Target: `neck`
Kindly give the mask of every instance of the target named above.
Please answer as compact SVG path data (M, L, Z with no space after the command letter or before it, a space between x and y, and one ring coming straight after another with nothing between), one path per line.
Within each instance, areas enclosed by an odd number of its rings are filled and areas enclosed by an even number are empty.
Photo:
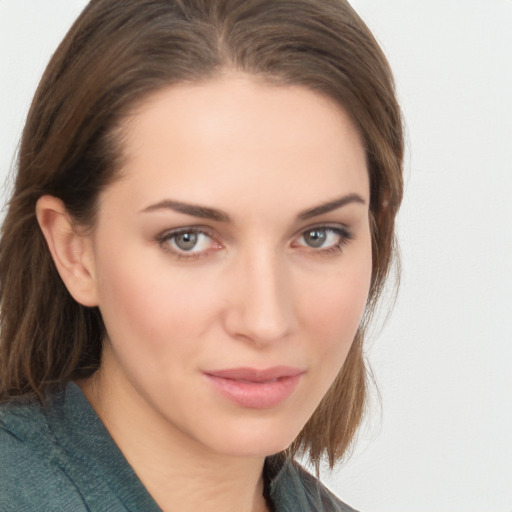
M113 379L105 378L99 371L95 376L78 383L132 468L160 508L164 511L179 510L183 512L195 512L202 510L229 512L264 512L268 511L263 494L263 471L264 457L233 457L215 453L200 446L177 429L170 429L163 419L155 416L154 412L135 392L122 394L119 390L124 388L116 385Z

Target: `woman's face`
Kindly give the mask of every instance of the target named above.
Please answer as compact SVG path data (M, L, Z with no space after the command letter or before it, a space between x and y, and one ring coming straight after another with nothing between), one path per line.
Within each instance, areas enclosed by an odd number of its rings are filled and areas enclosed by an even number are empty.
M158 431L215 452L233 455L267 455L287 448L308 420L340 370L356 332L367 299L371 273L371 241L368 216L369 184L363 147L355 127L340 106L302 87L269 85L241 75L229 75L210 82L170 87L145 101L125 123L123 176L101 194L96 228L90 239L90 257L95 296L109 332L97 381L111 411L120 406Z

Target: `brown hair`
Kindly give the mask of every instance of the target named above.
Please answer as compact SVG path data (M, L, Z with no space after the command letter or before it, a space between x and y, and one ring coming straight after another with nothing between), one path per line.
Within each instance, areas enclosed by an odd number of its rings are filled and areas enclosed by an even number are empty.
M370 181L370 211L373 233L373 274L366 313L343 368L311 419L288 451L291 455L303 450L316 465L325 452L331 465L345 453L360 423L366 398L366 372L362 349L365 327L380 296L394 253L394 220L402 198L402 168L403 146L401 118L389 65L371 33L345 0L335 0L91 0L52 57L34 98L22 137L15 186L1 233L0 249L1 317L0 360L0 401L29 396L43 398L66 381L90 376L99 366L105 329L98 308L86 308L73 300L58 275L35 216L36 201L45 193L60 198L78 225L93 226L99 191L118 177L122 152L118 129L126 113L150 94L171 84L209 79L230 68L279 84L299 84L334 99L351 115L364 140Z

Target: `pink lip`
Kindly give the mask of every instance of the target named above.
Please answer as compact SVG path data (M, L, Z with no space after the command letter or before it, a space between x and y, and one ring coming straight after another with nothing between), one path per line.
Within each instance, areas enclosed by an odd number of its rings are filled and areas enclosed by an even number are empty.
M218 391L224 396L242 407L261 409L275 407L289 397L294 391L299 383L304 371L296 368L281 366L261 370L250 368L238 368L204 372L205 376L214 387Z

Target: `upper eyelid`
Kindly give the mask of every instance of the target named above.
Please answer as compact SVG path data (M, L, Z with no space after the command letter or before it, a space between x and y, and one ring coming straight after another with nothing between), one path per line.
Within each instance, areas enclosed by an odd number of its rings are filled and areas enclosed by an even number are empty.
M301 232L302 233L298 236L303 236L307 233L317 230L329 232L337 234L341 236L348 237L352 237L352 232L348 229L344 227L324 226L317 226L319 227L315 227L309 228Z
M350 230L350 228L348 224L341 222L332 221L334 222L325 221L327 222L321 222L311 223L305 226L300 228L299 232L302 232L317 228L320 229L333 229L340 228Z
M179 235L179 234L192 232L195 233L204 234L208 236L213 239L216 238L212 235L212 231L210 228L203 226L184 226L186 227L174 228L168 229L161 232L158 236L160 238L166 238Z
M330 230L338 233L343 232L347 237L353 236L353 231L348 225L340 223L318 223L316 224L312 224L306 227L300 229L293 238L297 238L304 235L306 232L318 229Z

